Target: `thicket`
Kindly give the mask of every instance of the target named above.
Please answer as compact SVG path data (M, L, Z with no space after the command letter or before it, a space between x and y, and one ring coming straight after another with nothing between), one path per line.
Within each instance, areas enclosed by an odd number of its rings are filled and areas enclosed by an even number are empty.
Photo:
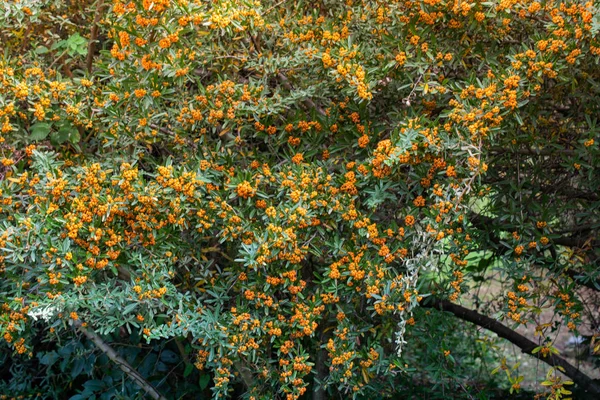
M600 4L596 1L418 1L78 0L2 0L0 8L0 398L170 398L320 399L337 398L597 398L600 394L596 361L600 348L600 236L600 128ZM564 353L565 331L584 349L586 369Z

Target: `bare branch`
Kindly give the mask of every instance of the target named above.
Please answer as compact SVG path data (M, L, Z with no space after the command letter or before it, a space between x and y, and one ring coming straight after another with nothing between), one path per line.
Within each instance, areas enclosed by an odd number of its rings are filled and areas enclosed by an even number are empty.
M561 357L553 354L543 357L540 351L533 355L533 350L538 346L537 344L494 319L488 317L477 312L445 300L441 300L433 298L430 298L423 301L422 306L452 313L456 317L474 324L495 333L500 337L506 339L521 349L522 352L528 354L553 367L558 366L564 370L564 374L570 378L585 391L591 394L600 395L600 383L592 379Z
M171 136L175 136L176 134L172 131L168 129L163 127L158 127L160 126L153 124L148 125L153 129L158 130L163 133Z
M86 66L88 73L92 73L92 68L93 58L95 50L95 44L98 34L98 25L101 18L104 5L104 0L98 0L96 7L94 19L91 30L90 37L88 44L86 63Z
M85 326L83 324L80 320L74 320L73 325L77 328L103 352L110 359L119 366L120 369L141 388L155 400L166 400L166 398L159 393L147 380L125 360L117 354L115 350L96 333L92 330Z

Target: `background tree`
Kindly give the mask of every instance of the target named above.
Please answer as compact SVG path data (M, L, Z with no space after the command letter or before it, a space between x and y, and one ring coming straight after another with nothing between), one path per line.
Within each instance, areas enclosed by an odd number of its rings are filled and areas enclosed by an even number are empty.
M579 397L600 395L596 370L585 371L558 350L565 331L586 336L590 354L598 353L599 225L598 127L600 58L598 2L592 1L354 1L99 1L9 0L0 5L0 39L5 46L0 63L1 184L0 271L3 393L7 396L131 398L148 395L154 398L241 397L250 399L396 396L490 398L503 388L516 396L525 383L542 398L568 398L574 381ZM497 346L505 339L546 366L542 382L524 380L526 373Z

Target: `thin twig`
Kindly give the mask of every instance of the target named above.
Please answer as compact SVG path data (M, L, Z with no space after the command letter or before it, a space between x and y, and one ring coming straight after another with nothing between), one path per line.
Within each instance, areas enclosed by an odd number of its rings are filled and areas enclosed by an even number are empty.
M153 124L149 124L150 128L157 130L158 130L163 133L168 135L175 136L176 134L172 131L168 129L163 127L158 127L160 126Z
M405 106L409 107L411 103L411 100L414 95L416 89L418 85L423 77L422 73L418 78L414 84L412 89L408 96L403 99L402 98L402 102Z
M186 366L192 365L190 360L187 354L186 353L185 349L181 341L176 338L174 339L175 343L182 358L182 359Z
M269 14L272 10L276 8L285 2L285 0L283 0L278 3L274 5L268 9L262 14L265 15Z

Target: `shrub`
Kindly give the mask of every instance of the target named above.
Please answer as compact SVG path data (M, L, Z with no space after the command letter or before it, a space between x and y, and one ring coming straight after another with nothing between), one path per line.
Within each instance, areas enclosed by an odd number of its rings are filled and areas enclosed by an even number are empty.
M462 352L459 340L443 340L473 332L462 323L434 323L456 317L490 330L548 365L548 377L541 385L547 398L564 399L573 380L582 392L600 394L600 386L557 353L560 330L587 335L597 353L598 325L594 325L599 257L598 139L599 81L598 4L578 2L330 1L86 1L72 2L20 0L1 3L0 38L6 46L0 62L0 123L1 127L0 328L4 341L5 395L132 398L139 387L154 398L208 396L256 399L396 396L395 390L408 382L450 380L428 391L478 392L474 379L489 380L494 368L506 375L507 391L519 392L524 377L492 346L472 359L452 356ZM479 296L492 273L499 278L492 298ZM466 338L470 350L491 339L484 335L479 343ZM37 371L30 383L22 379L29 371Z

